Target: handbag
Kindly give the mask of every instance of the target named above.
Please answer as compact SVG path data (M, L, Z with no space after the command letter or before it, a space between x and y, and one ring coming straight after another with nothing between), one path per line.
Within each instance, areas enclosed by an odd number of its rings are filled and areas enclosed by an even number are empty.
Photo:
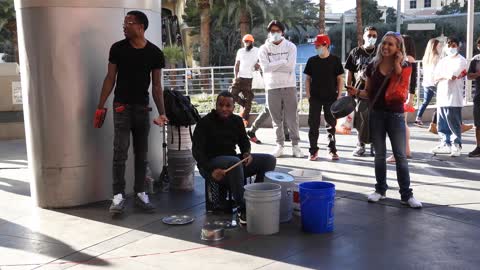
M393 73L389 82L387 88L385 95L385 105L389 105L401 103L402 105L407 100L408 94L408 89L410 84L410 80L412 71L412 66L407 64L407 65L402 67L402 72L399 74Z

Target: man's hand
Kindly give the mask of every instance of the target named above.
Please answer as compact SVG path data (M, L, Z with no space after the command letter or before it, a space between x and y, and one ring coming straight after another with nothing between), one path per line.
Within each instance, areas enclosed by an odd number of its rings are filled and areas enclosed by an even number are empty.
M252 155L250 153L246 153L243 155L243 159L247 158L244 162L245 166L249 166L252 163L253 159Z
M256 63L254 67L256 72L257 71L260 69L260 65L257 63L257 65Z
M457 78L457 76L453 75L450 80L456 80Z
M212 173L212 178L216 181L218 182L222 180L225 176L226 175L225 170L221 169L215 169Z
M168 123L169 120L168 119L166 116L167 115L161 114L163 115L158 115L160 116L153 120L154 124L155 124L159 126L162 126Z

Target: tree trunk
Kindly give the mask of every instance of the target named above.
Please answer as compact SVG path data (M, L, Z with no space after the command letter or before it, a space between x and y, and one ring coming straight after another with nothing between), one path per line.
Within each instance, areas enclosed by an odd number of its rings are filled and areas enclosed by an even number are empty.
M19 58L18 41L17 24L15 19L13 19L8 22L5 27L7 29L11 32L12 36L12 41L14 57L14 62L19 63Z
M203 68L209 66L210 48L210 25L211 21L209 0L199 0L197 3L200 10L200 18L201 22L200 29L200 64Z
M249 34L250 28L250 15L249 15L247 10L243 9L241 9L240 20L239 24L240 28L240 33L242 38L247 34Z
M326 33L325 24L325 0L320 0L319 9L319 30L320 34L324 34Z
M357 40L358 46L362 46L363 44L363 32L362 13L362 9L361 0L356 0L356 11L357 29Z

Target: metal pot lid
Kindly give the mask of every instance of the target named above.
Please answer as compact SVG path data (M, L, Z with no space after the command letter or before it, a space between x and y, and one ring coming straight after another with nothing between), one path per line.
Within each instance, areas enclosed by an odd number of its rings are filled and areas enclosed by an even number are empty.
M172 215L170 216L164 217L162 220L163 223L170 225L183 225L191 223L195 220L194 217L193 217L186 215Z

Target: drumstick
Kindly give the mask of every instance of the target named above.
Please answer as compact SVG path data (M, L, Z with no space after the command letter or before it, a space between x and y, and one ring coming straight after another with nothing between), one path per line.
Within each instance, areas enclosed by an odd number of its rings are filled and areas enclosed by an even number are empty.
M244 162L248 159L248 158L249 157L245 158L242 160L238 162L232 166L228 168L225 170L225 174L232 170L236 167L243 163Z

